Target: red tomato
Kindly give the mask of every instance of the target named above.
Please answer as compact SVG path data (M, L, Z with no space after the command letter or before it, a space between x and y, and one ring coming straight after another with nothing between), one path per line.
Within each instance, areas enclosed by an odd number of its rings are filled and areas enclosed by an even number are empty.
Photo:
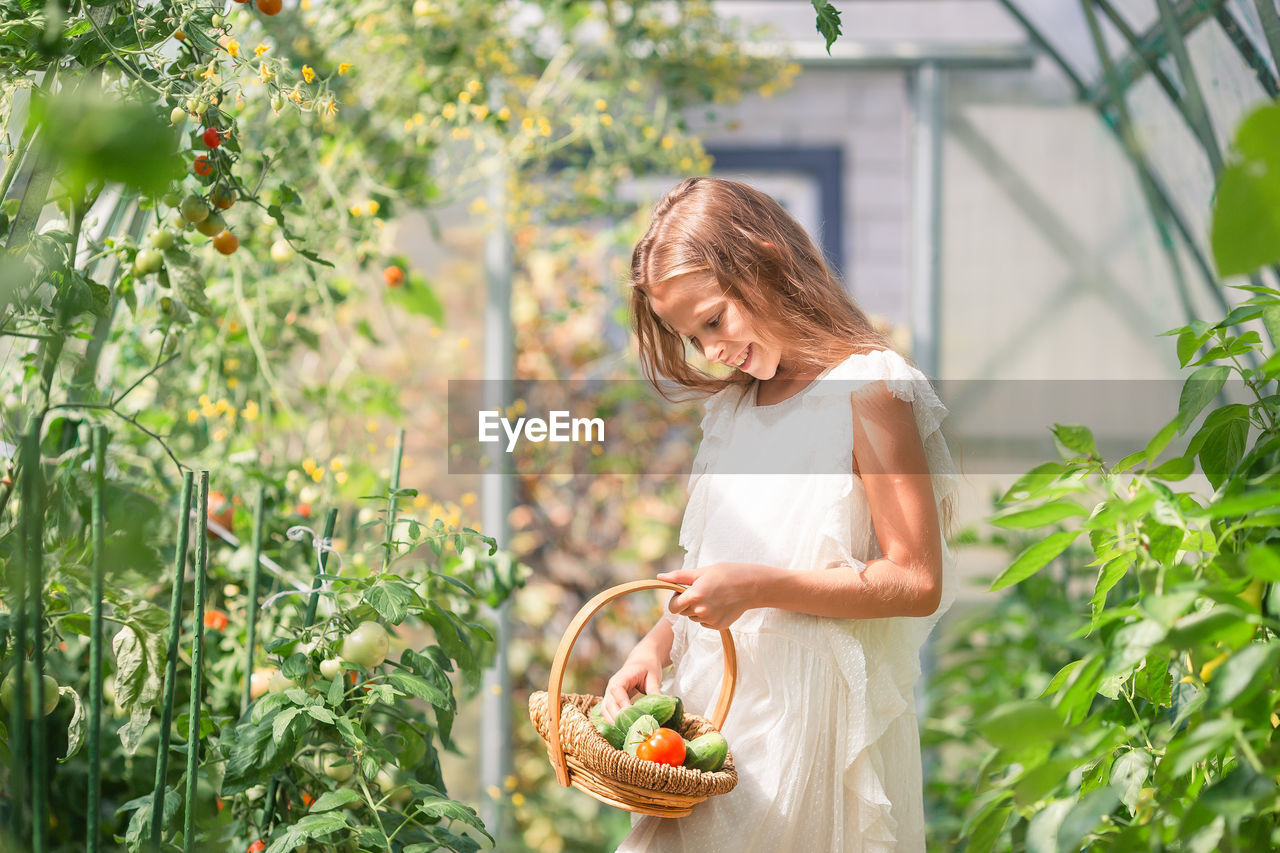
M398 266L392 265L385 268L383 273L385 282L388 287L397 288L403 284L405 277L404 271Z
M680 734L673 730L665 728L659 728L637 747L636 755L638 759L676 766L682 765L685 758L686 750L684 742Z
M282 8L282 0L257 0L257 4L259 11L268 16L273 16L279 13Z
M304 806L309 808L315 801L315 799L309 792L303 791L301 793L301 799Z
M264 840L260 839L251 843L248 847L246 853L261 853L267 849Z
M209 162L207 157L204 154L196 156L193 165L193 170L197 175L202 176L210 174L212 170L212 166Z
M219 632L225 631L229 623L229 619L226 613L217 609L208 609L204 615L204 626Z
M202 139L204 143L208 148L213 149L217 148L221 143L221 137L217 129L213 128L207 128L202 135Z
M229 255L235 252L239 246L239 240L233 233L228 230L223 230L215 235L212 242L216 250L225 255Z
M234 506L222 493L210 490L208 497L208 516L229 532L233 532Z

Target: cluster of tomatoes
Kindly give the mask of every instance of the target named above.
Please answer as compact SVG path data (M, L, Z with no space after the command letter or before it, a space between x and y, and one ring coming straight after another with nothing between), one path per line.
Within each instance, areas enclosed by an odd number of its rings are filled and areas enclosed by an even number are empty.
M176 126L186 121L189 115L203 119L207 125L199 132L199 140L206 150L196 154L191 167L194 175L204 183L212 185L207 193L170 194L163 200L178 211L169 227L158 228L149 235L148 244L137 251L132 266L133 275L140 277L160 272L164 266L164 252L173 247L175 240L174 230L192 228L210 238L214 248L223 255L230 255L238 250L241 241L229 227L221 213L234 205L238 199L237 191L228 174L230 162L219 150L230 133L228 129L217 126L217 111L209 109L208 103L192 97L183 105L175 105L170 112L170 123ZM282 10L282 0L256 0L257 11L267 16L274 16ZM272 258L282 263L292 255L283 248L272 247ZM220 14L215 14L211 20L214 27L221 27L226 19ZM187 34L178 28L173 35L180 41L187 42ZM235 0L239 3L249 4L251 0Z

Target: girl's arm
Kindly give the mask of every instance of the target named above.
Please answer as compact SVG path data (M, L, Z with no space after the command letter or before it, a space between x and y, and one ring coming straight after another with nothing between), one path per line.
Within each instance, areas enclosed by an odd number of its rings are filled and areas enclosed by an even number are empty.
M855 467L864 484L875 530L883 555L861 569L843 566L796 571L761 564L723 563L692 570L657 575L661 579L690 585L690 589L673 596L668 608L712 629L728 628L747 608L770 607L833 618L871 618L928 615L936 611L941 598L942 540L932 481L911 404L895 397L880 383L872 383L852 395Z
M630 697L633 690L648 694L657 692L661 689L662 671L670 662L670 652L674 637L671 623L663 616L645 637L638 642L622 666L609 680L600 704L601 711L606 721L612 724L617 714L631 703Z

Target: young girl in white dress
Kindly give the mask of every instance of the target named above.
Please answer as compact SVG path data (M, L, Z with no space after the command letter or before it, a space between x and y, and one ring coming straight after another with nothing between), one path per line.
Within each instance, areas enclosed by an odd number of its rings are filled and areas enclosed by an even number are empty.
M734 790L699 803L684 819L632 815L632 829L616 853L835 853L925 850L922 767L913 689L921 673L918 651L955 596L954 559L946 545L958 479L939 426L946 412L924 375L891 349L828 269L811 239L774 199L739 182L702 177L684 180L660 201L632 260L632 308L645 374L658 388L661 377L708 396L679 540L686 553L682 569L657 576L686 586L609 681L601 706L609 722L640 692L679 695L690 712L711 717L724 667L719 629L731 629L739 664L736 691L723 729L740 778ZM723 380L698 369L686 359L686 342L734 372Z

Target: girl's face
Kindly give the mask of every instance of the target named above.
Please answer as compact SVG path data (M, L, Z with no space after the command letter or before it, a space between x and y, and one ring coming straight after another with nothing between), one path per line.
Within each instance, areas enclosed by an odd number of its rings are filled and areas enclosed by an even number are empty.
M650 303L659 317L678 332L693 342L708 360L728 365L761 380L772 379L777 372L782 353L779 347L766 341L737 303L724 294L716 282L698 274L686 274L650 287Z

